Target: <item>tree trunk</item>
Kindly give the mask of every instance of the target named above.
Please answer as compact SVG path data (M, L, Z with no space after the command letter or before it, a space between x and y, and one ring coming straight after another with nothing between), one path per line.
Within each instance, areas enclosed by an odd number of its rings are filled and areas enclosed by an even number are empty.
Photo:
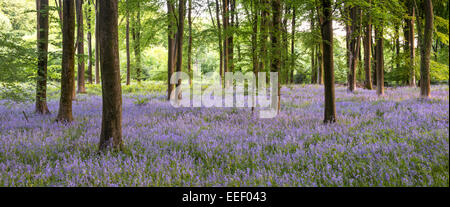
M292 31L291 48L291 61L290 78L290 83L294 83L294 79L295 61L295 41L296 23L296 10L295 6L293 6L293 10L292 25Z
M137 6L137 12L132 31L133 35L134 47L135 60L136 74L136 80L137 80L139 84L141 80L141 48L140 44L141 36L141 26L140 4L138 1Z
M262 72L267 72L267 68L269 68L270 67L266 67L266 62L268 58L267 47L268 32L269 24L268 15L269 17L268 8L268 1L266 0L261 0L261 15L260 36L260 54L259 71Z
M37 18L37 40L38 66L36 82L36 113L43 114L49 114L50 112L47 105L46 95L47 91L47 74L48 52L48 45L49 23L49 7L48 0L36 0Z
M422 24L420 20L418 21L419 37L421 57L420 70L420 94L421 98L430 98L430 64L431 52L433 33L433 6L431 0L424 0L424 9L425 23L425 27L426 28L422 29Z
M411 5L410 8L411 20L408 22L409 26L409 33L410 47L409 45L410 51L409 49L410 55L410 86L412 87L416 87L416 83L415 66L415 34L414 27L415 15L415 11L414 6Z
M272 55L272 57L271 72L275 72L279 74L280 74L282 53L281 38L281 34L282 30L281 25L281 5L280 0L273 0L272 3L272 23L273 25L271 33ZM279 114L280 110L280 103L281 101L280 96L281 88L280 81L278 81L278 102L277 111Z
M317 50L317 83L321 85L323 84L324 80L324 69L323 50L323 41L324 40L320 39ZM318 21L319 25L323 25L323 15L318 12Z
M364 59L365 79L365 88L369 90L373 89L371 76L372 74L371 62L372 50L371 52L372 46L372 26L371 17L369 14L366 18L365 32L363 44L364 44ZM371 2L371 0L369 0L369 5Z
M131 83L131 66L130 47L130 9L128 3L129 3L128 0L126 2L126 52L127 64L127 68L126 85L130 85Z
M75 44L75 5L73 0L63 0L63 23L63 48L62 63L61 86L61 93L57 121L66 122L70 122L73 120L72 109L72 102L74 86L74 73L75 51L74 42Z
M95 83L98 84L100 83L100 54L99 35L99 17L98 0L96 0L95 7L96 5L95 11L96 15L95 34L95 43L96 47L95 52Z
M229 27L228 29L229 21L229 0L223 0L222 4L223 10L222 9L223 28L224 33L223 46L224 66L224 73L227 72L229 72Z
M188 28L189 35L188 44L188 73L190 77L193 75L191 74L192 68L192 0L188 0ZM192 79L190 78L189 80L189 84L193 83L192 82Z
M395 25L395 56L394 60L395 64L395 68L396 70L400 70L400 39L399 26L397 25Z
M377 42L376 47L376 59L377 63L376 64L376 73L377 85L376 83L377 89L377 93L379 96L384 95L384 51L383 53L384 48L383 27L381 24L379 27L375 29L375 37Z
M122 118L122 98L120 72L119 50L118 37L118 0L110 0L108 1L99 1L99 14L100 46L101 47L100 54L101 58L102 82L102 124L99 147L101 151L110 147L121 150L123 148L121 122Z
M174 35L175 35L174 27L175 21L174 6L171 0L167 0L168 18L168 91L167 100L170 100L171 94L173 90L174 86L174 85L170 83L170 80L174 72L175 62L175 39Z
M229 71L227 72L234 72L234 30L235 24L234 20L235 14L235 0L228 0L230 9L228 15L228 19L229 23L228 32L229 33L228 38L228 63Z
M313 44L311 48L311 83L314 84L318 83L318 78L316 64L316 44ZM315 23L314 14L314 10L311 10L310 25L311 34L313 35L315 30Z
M335 93L334 78L334 69L333 46L333 36L332 13L332 0L321 0L322 4L321 7L324 20L323 24L320 25L321 29L322 39L324 42L324 48L323 52L324 60L324 76L325 98L324 123L332 123L336 121Z
M252 49L251 47L252 55L252 60L253 72L255 75L257 82L255 83L258 83L258 75L259 71L258 64L257 43L258 33L258 2L257 4L256 0L252 0L251 3L252 3L251 7L252 13L251 12L252 24L252 30L253 32L251 36Z
M216 19L217 23L218 39L219 45L220 67L220 71L221 81L223 81L224 73L224 65L223 54L222 37L222 33L220 19L220 9L219 0L215 0L216 6Z
M176 47L178 51L175 53L177 53L176 58L176 72L182 72L183 58L183 45L184 31L184 27L186 4L186 0L179 0L178 15L178 26L176 38ZM175 87L179 87L181 84L181 80L178 80L178 82ZM181 91L177 99L181 99Z
M350 38L349 49L349 66L350 72L349 70L348 91L353 93L356 88L356 70L358 63L358 58L360 47L360 39L361 11L358 7L355 6L349 9L350 12L351 24L348 28L349 33L347 33L349 40Z
M78 50L77 48L78 56L78 77L77 75L78 81L78 93L84 93L86 92L85 85L85 71L84 50L84 30L83 9L83 0L76 0L77 30L77 42Z
M288 54L288 37L287 28L288 16L290 12L290 10L285 2L282 2L283 6L282 5L282 10L284 10L284 12L282 12L283 18L282 16L281 35L281 51L281 82L282 80L284 84L287 84L288 80L288 66L287 62Z
M93 83L92 70L93 66L92 59L92 41L91 22L91 0L88 0L87 15L87 21L88 31L87 35L88 45L88 68L87 72L88 76L87 75L88 81L91 85Z

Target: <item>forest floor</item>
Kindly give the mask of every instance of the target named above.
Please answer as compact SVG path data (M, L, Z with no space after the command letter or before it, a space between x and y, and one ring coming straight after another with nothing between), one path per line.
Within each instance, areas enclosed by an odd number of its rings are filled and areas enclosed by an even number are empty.
M431 100L418 100L418 88L387 88L385 96L378 98L374 91L360 89L354 94L348 94L343 86L336 89L338 122L334 124L323 125L323 87L314 85L297 85L282 88L282 110L280 115L273 119L261 119L249 109L223 108L174 108L165 99L165 92L136 93L126 88L123 103L123 138L126 149L122 152L97 153L101 123L101 95L78 95L73 107L75 121L69 126L54 122L58 107L58 100L54 98L49 101L49 108L52 114L47 116L40 116L33 113L34 103L10 103L4 100L0 102L0 186L445 186L449 186L449 86L432 86Z

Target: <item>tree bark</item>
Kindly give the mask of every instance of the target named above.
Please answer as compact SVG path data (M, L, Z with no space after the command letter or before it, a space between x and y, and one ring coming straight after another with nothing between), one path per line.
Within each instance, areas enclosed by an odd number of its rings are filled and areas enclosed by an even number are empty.
M296 26L296 9L294 5L292 9L293 9L292 26L292 30L291 47L291 61L290 78L290 83L294 83L294 79L295 61L295 44Z
M311 48L311 84L314 84L318 83L318 76L316 64L316 49L317 45L315 44L313 44ZM311 10L310 25L311 34L313 35L315 30L315 25L314 10Z
M95 53L95 83L98 84L100 83L100 54L99 35L99 17L98 0L96 0L95 7L96 18L95 31L95 46L96 44Z
M267 47L268 32L269 24L268 15L269 17L268 8L268 1L266 0L261 0L261 15L260 36L260 54L259 71L264 72L268 72L267 70L266 63L268 58Z
M420 94L421 98L430 98L430 64L431 52L433 33L433 6L431 0L424 0L424 9L425 27L426 28L422 29L422 24L420 20L418 21L419 37L421 57L420 68Z
M47 104L47 74L48 52L48 45L49 23L49 5L48 0L36 0L37 18L37 40L38 66L36 82L36 113L41 114L50 114Z
M324 47L322 38L320 40L317 49L317 83L321 85L323 84L324 80L324 66L323 51L323 47ZM324 20L323 19L323 15L318 12L318 21L319 25L322 25ZM319 11L319 8L318 9Z
M129 2L130 1L126 0L126 49L127 67L127 72L126 81L126 85L130 85L131 83L131 67L130 42L130 13Z
M376 67L376 71L377 85L376 83L377 89L377 93L379 96L384 95L384 51L383 53L384 47L383 26L381 25L375 29L375 37L377 42L376 45L376 62L377 60Z
M322 5L321 6L322 10L322 14L324 18L324 22L320 25L321 29L322 39L324 43L324 48L323 52L324 60L324 76L325 98L325 108L324 123L332 123L336 121L335 95L334 76L334 70L333 47L333 37L332 14L332 0L321 0Z
M222 13L223 29L224 33L223 46L224 66L224 73L229 71L229 26L229 0L223 0L222 5L223 8Z
M88 30L87 34L88 46L88 68L87 72L88 76L87 75L88 81L91 85L93 83L92 70L93 66L92 55L92 41L91 22L91 0L88 0L87 15L87 22Z
M222 37L222 32L220 20L220 9L219 0L215 0L216 6L216 17L218 34L219 48L220 67L220 71L221 81L223 81L224 73L224 65L223 54Z
M371 52L372 46L372 24L371 17L369 14L366 18L365 33L363 42L364 48L364 59L365 79L365 88L369 90L373 89L371 76L372 74L372 65L371 61L372 51ZM369 5L371 2L371 0L369 0Z
M170 83L170 81L171 77L174 72L175 62L175 36L174 27L175 21L174 6L173 2L170 1L172 0L167 0L168 18L168 93L167 100L170 100L171 94L172 90L173 92L174 85Z
M358 58L360 47L360 35L361 15L361 11L359 7L354 6L349 9L350 13L351 22L351 26L348 26L349 32L350 33L347 33L349 40L350 38L349 47L349 66L350 72L349 70L348 91L353 93L356 88L356 71L358 63Z
M63 32L63 48L62 63L61 86L61 93L57 121L66 122L70 122L73 120L72 109L72 104L74 85L74 73L75 53L75 49L74 45L75 41L75 5L73 0L63 0Z
M228 1L230 5L229 5L228 22L229 20L228 27L228 66L229 72L234 72L234 38L235 20L234 22L235 16L235 1L237 0L228 0Z
M136 72L136 80L137 80L139 84L141 80L141 48L140 44L141 36L141 23L140 4L138 1L137 6L137 12L135 21L132 29L134 45L135 62Z
M102 126L100 138L99 148L101 151L110 147L121 150L123 148L121 122L122 118L122 99L120 73L119 49L118 42L118 0L109 0L107 1L99 1L99 17L100 43L101 51L100 49L102 77Z
M272 25L273 23L271 34L272 53L272 57L271 72L275 72L279 74L280 74L282 53L281 44L282 44L281 39L281 34L282 30L281 25L281 1L279 0L273 0L272 3ZM281 88L280 81L278 81L278 105L277 110L278 114L280 111L280 104L281 100L280 96Z
M176 46L178 49L176 59L176 72L182 72L183 56L183 45L184 31L184 27L186 4L186 0L179 0L178 10L178 28L176 37L177 46ZM176 85L176 87L178 87L182 84L180 79ZM182 97L180 96L177 98L181 99Z
M410 63L410 80L409 78L410 86L412 87L416 87L416 83L415 66L415 34L414 27L415 15L415 11L414 6L411 5L410 7L410 11L411 19L408 23L409 31L409 43Z
M83 8L83 0L76 0L77 30L77 42L78 50L77 48L78 58L78 77L77 75L78 83L77 85L78 87L77 93L84 93L86 92L85 85L85 71L84 50L84 29Z
M188 0L188 30L189 34L188 43L188 68L187 66L189 76L191 77L192 65L192 0ZM192 83L192 79L190 77L189 82L190 85Z

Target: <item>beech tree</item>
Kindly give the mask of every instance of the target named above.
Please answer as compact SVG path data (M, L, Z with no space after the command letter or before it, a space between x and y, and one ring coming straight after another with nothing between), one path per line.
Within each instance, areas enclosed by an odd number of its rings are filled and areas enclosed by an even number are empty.
M140 1L137 1L136 4L137 9L136 14L133 19L132 36L134 44L134 51L136 74L136 80L137 80L139 84L141 80L141 74L142 70L141 59L141 20Z
M430 66L431 52L433 33L433 5L431 0L423 0L422 5L422 10L417 9L415 10L420 11L418 15L419 20L415 22L417 22L418 33L420 48L420 53L421 57L420 62L420 94L421 98L430 98ZM422 21L423 17L425 21L425 26L422 25ZM414 0L416 8L417 8L416 0Z
M104 1L99 1L99 20L100 52L102 80L102 123L99 147L100 150L104 150L110 147L121 150L123 148L121 123L122 119L122 96L120 76L119 46L118 39L118 0L112 0Z
M92 40L91 23L92 25L91 19L92 21L91 14L91 0L87 0L88 4L86 13L87 21L87 26L88 30L87 32L88 50L88 65L87 74L88 74L87 78L89 83L92 84L93 82L92 70L93 68L93 63L92 58L93 60L92 49Z
M170 80L175 70L175 66L176 60L175 62L176 52L176 44L175 29L173 25L175 24L175 13L174 2L171 1L173 0L167 0L167 4L168 28L168 64L167 62L168 70L168 91L167 100L170 100L171 94L172 90L173 92L174 86Z
M61 84L61 93L57 121L66 122L70 122L73 120L72 109L72 103L74 87L74 75L75 53L75 5L73 0L63 0L62 12L63 26L63 50L62 61Z
M272 57L271 72L273 72L280 73L281 67L281 57L282 59L281 50L282 50L281 45L281 34L282 30L281 25L281 0L273 0L272 3L272 29L270 35L271 35L272 53ZM280 80L278 80L278 103L277 110L278 114L280 112L281 96L280 91L281 93L281 87Z
M36 82L36 112L40 114L49 114L50 112L47 105L47 74L48 52L48 46L49 24L49 7L48 0L36 0L37 18L37 40L38 66Z
M83 0L76 0L76 5L77 27L77 38L78 68L78 73L77 77L78 81L77 84L78 88L77 92L80 93L84 93L86 92L85 85L85 71L84 50L84 28L83 7Z
M377 81L376 83L377 89L377 93L379 96L384 95L384 43L383 30L383 26L382 24L377 26L375 30L376 48L376 62L377 60L376 67L376 77Z
M131 81L131 67L130 42L130 13L129 2L130 1L126 0L126 54L127 62L126 85L130 85Z
M367 13L369 14L364 15L364 34L363 38L364 56L364 62L365 80L364 85L366 89L371 90L373 89L371 76L372 74L372 24L372 20L370 12ZM367 0L369 4L370 6L371 4L371 0Z
M333 35L332 4L332 0L321 0L321 10L324 20L320 26L321 30L322 39L324 43L324 75L325 97L325 114L324 123L332 123L336 121L335 93L334 78L334 69L333 46Z

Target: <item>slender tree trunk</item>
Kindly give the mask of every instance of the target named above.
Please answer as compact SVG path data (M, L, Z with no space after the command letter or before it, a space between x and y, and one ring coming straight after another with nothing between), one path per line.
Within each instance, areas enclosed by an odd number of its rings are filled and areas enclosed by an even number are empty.
M138 1L137 8L137 12L132 31L133 35L134 47L136 74L136 80L137 80L139 84L141 80L141 48L140 44L141 38L141 23L140 4Z
M228 0L229 4L230 4L229 7L228 19L229 23L228 26L228 34L229 32L228 39L228 66L229 72L234 72L234 34L235 24L234 20L235 14L235 0Z
M285 2L282 2L282 11L285 10L282 13L281 33L281 51L281 82L282 80L284 84L287 84L288 80L288 75L287 77L288 71L288 66L287 62L288 52L288 46L287 25L288 17L290 10Z
M77 42L78 50L77 48L78 56L78 77L77 75L78 81L78 93L84 93L86 92L85 85L85 71L84 50L84 30L83 9L83 0L76 0L77 25Z
M222 37L222 33L220 19L220 9L219 0L215 0L216 5L216 16L217 26L219 46L219 52L220 64L219 62L220 68L220 72L221 80L223 83L224 71L224 65L223 54Z
M38 65L37 75L36 82L36 113L43 114L49 114L50 112L47 105L47 74L48 52L48 45L49 23L49 5L48 0L36 0L37 18L37 41L38 61Z
M421 58L420 65L420 94L421 98L430 98L430 67L431 51L433 36L433 18L434 20L433 13L433 6L431 0L424 0L424 6L423 10L425 21L425 26L424 30L422 24L421 20L417 21L418 27L420 47Z
M62 4L61 0L55 0L55 5L56 5L59 18L60 22L59 22L61 30L62 33L63 29L63 24L62 9Z
M92 55L92 41L91 22L91 0L88 0L87 15L87 22L88 30L87 34L88 46L88 68L87 72L88 76L87 75L88 81L91 85L93 82L92 70L93 66Z
M321 85L324 83L324 66L323 51L323 47L324 47L322 38L320 40L317 49L317 83ZM323 25L323 16L318 10L318 21L319 25Z
M399 26L397 25L395 25L395 56L394 63L395 61L395 69L398 70L400 69L400 39Z
M174 27L175 21L174 6L173 2L170 1L172 0L167 0L168 16L168 93L167 100L170 100L171 94L173 90L174 86L174 85L170 83L170 80L174 72L175 64L175 35Z
M223 26L224 36L223 43L223 47L224 65L224 73L227 72L229 72L229 27L229 0L223 0L222 4L223 10L222 9Z
M129 4L128 0L126 2L126 49L127 67L127 72L126 81L126 85L130 85L131 83L131 67L130 42L130 9L128 4Z
M57 121L66 122L70 122L73 120L72 109L72 102L74 86L74 74L75 52L75 5L73 0L64 0L63 3L63 44L62 67L61 82L61 93Z
M99 12L98 5L98 0L96 0L95 6L96 6L95 12L96 14L95 34L95 46L96 44L95 53L95 83L98 84L100 83L100 54L99 35L99 16L98 18Z
M314 84L318 83L318 79L316 63L316 47L317 47L314 43L311 48L311 83ZM310 25L311 34L314 34L315 29L315 25L314 10L311 10Z
M324 44L323 57L324 55L324 77L325 99L324 123L332 123L336 121L335 93L334 78L334 70L333 47L333 36L332 13L332 0L321 0L322 13L324 20L323 24L320 25L322 37Z
M372 73L371 68L372 65L371 60L372 52L371 54L372 42L372 26L371 17L369 14L366 18L365 32L363 44L364 44L364 59L365 79L365 88L369 90L373 89L371 77ZM371 4L371 0L368 0L369 4Z
M183 46L184 30L184 26L186 6L186 0L179 0L178 10L178 29L176 37L177 37L177 47L178 49L176 59L176 72L182 72L183 58ZM181 84L181 80L179 80L176 86L179 87ZM178 97L178 99L182 99L181 94Z
M375 29L375 37L377 42L376 47L376 62L377 60L376 67L377 89L377 93L379 96L384 95L384 51L383 53L384 48L383 27L381 24L380 26Z
M268 1L266 0L261 0L261 15L260 36L260 54L259 71L263 72L267 72L267 69L266 64L268 57L267 48L268 30L269 26L269 22L268 15L269 17L268 8Z
M317 83L320 85L324 84L323 83L324 78L323 75L324 64L323 59L323 41L320 41L318 45L317 46L317 56L316 54L317 60Z
M188 0L188 30L189 34L188 45L188 72L189 76L191 76L192 66L192 0ZM192 83L192 79L190 77L189 82L190 85Z
M354 6L349 9L350 13L351 22L351 26L349 26L349 31L348 35L350 40L349 47L349 64L350 72L349 70L348 91L353 93L356 88L356 71L358 63L358 58L360 47L360 39L361 11L358 7Z
M282 49L281 34L282 30L281 25L281 1L279 0L273 0L272 3L272 23L273 25L271 33L272 55L272 57L271 72L275 72L279 74L281 69L281 57ZM278 114L280 111L280 105L281 101L280 96L281 88L280 81L278 81L278 105L277 110Z
M295 54L295 47L296 23L296 9L294 5L292 9L293 9L292 26L292 31L291 48L291 61L290 78L290 83L294 83L294 78L295 62L296 59Z
M410 12L411 18L408 23L409 31L409 40L410 64L410 69L409 82L411 87L416 87L416 83L415 66L415 33L414 29L415 19L415 9L413 5L410 5Z
M253 32L251 36L252 48L251 47L252 55L252 60L253 72L255 75L257 82L255 83L258 83L258 75L259 71L258 64L257 43L258 33L258 10L257 8L258 4L256 1L258 0L252 0L251 3L252 3L251 7L252 13L251 12L252 24L252 30Z
M373 55L372 56L373 61L372 59L373 67L371 67L376 69L372 70L373 72L372 77L373 85L377 85L377 67L377 59L376 46L375 35L372 34L373 38L371 40L372 50L371 50ZM373 28L372 26L372 30L374 30Z
M102 81L102 124L99 147L101 151L110 147L121 150L123 148L121 122L122 120L122 98L120 74L119 47L118 40L118 0L113 0L103 1L99 1L100 36Z

